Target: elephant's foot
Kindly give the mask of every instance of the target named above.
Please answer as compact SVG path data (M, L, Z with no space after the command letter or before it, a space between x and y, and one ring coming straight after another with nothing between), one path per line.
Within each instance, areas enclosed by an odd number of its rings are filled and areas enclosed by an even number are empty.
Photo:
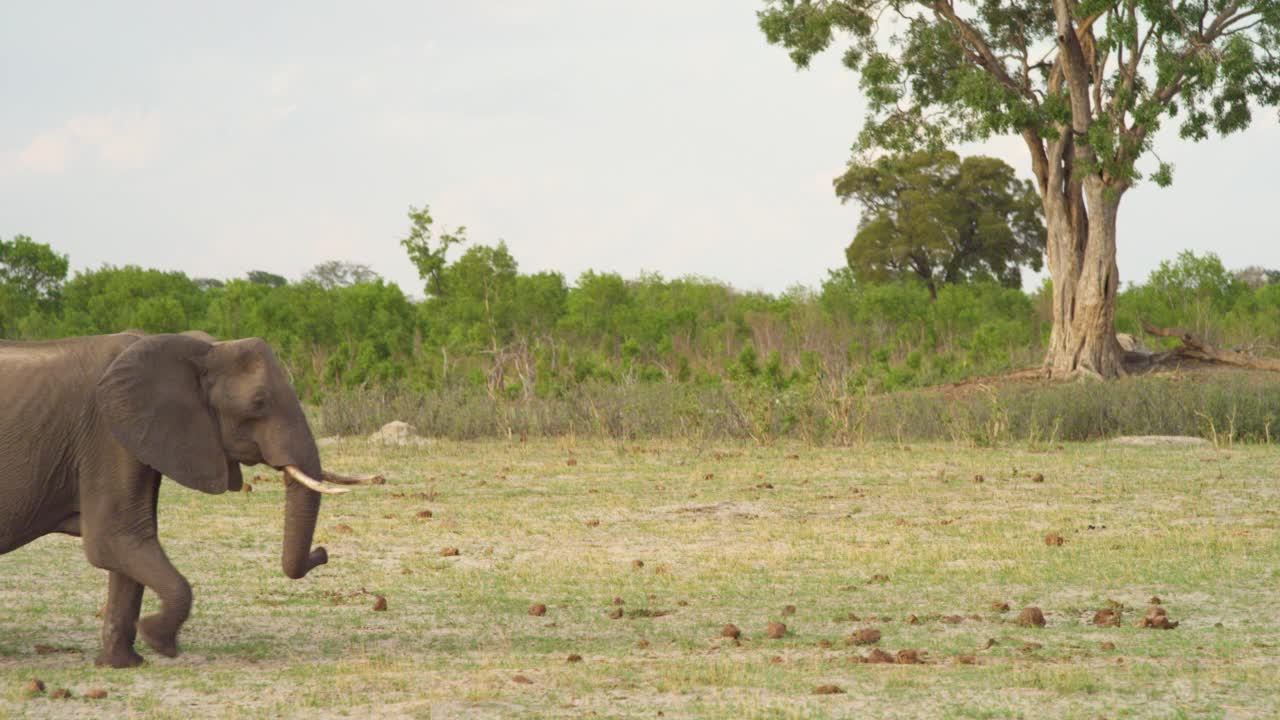
M145 662L142 656L135 651L132 646L126 646L109 649L104 648L95 659L95 665L99 667L128 668L140 666Z
M180 653L176 640L177 634L176 630L166 628L167 623L162 615L156 614L141 619L138 624L139 633L144 642L158 653L167 657L175 657Z

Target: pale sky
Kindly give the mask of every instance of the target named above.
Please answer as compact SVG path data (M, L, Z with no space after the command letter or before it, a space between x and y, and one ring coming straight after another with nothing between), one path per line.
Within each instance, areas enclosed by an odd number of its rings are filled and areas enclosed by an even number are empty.
M70 255L73 269L127 263L226 278L261 268L295 279L319 261L337 259L364 262L414 295L422 286L399 245L409 205L430 204L439 224L467 225L473 242L506 241L523 271L560 270L571 282L584 270L710 276L744 288L778 292L798 283L815 287L838 264L858 222L858 210L837 202L830 181L842 170L864 113L856 77L838 64L838 50L801 72L757 30L752 0L518 0L389 2L46 2L6 3L0 28L0 238L23 233ZM1174 187L1142 186L1127 195L1120 209L1121 279L1133 282L1182 249L1217 252L1228 266L1280 266L1280 231L1276 219L1280 128L1275 109L1258 112L1253 129L1225 140L1192 145L1166 130L1156 151L1177 166ZM967 151L998 155L1029 178L1029 160L1019 140L1003 139Z

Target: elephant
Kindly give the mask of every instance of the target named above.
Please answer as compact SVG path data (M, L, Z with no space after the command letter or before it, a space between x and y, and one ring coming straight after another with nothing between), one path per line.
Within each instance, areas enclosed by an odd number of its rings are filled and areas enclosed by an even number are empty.
M286 473L282 565L285 576L298 580L329 559L324 547L311 547L322 494L347 492L333 483L354 484L360 481L324 472L313 436L297 396L269 344L256 338L219 342L201 332L150 335L131 330L116 334L37 342L0 341L0 517L0 555L50 533L81 537L86 561L109 574L97 666L134 667L144 662L133 646L137 636L162 656L175 657L179 652L177 637L192 608L191 585L167 558L157 536L157 503L162 475L183 486L214 495L243 488L241 465L266 464ZM160 598L159 612L139 619L144 586Z

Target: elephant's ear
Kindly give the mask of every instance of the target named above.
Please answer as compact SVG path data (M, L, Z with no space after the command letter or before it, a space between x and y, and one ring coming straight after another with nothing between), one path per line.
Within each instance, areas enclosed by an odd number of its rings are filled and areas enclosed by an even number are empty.
M212 347L208 342L181 335L155 335L138 339L122 352L99 379L96 392L97 406L116 440L145 464L187 487L213 494L225 492L232 484L242 484L238 466L227 457L222 447L219 429L201 386L204 358Z

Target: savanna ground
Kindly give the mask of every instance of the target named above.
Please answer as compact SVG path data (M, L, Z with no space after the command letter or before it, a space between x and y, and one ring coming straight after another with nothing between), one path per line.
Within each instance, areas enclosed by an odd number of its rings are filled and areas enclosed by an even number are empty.
M133 671L94 669L105 575L84 563L77 539L49 536L0 560L0 716L35 717L781 717L1275 717L1280 706L1280 463L1272 446L1126 447L1106 443L984 449L952 444L835 448L646 442L627 446L591 441L435 442L399 447L342 439L321 448L332 470L383 472L389 482L325 501L317 534L331 561L300 582L279 573L282 486L276 478L254 484L253 492L210 497L166 485L161 498L161 533L170 556L195 586L196 605L180 639L185 653L173 661L141 649L149 664ZM915 665L858 663L872 650L918 649L926 662ZM1159 596L1176 630L1135 629L1152 596ZM1126 606L1120 627L1097 627L1091 620L1111 600ZM32 678L73 691L72 699L26 696ZM1018 610L1033 605L1044 610L1046 628L1019 627ZM862 628L878 628L883 638L874 646L848 646L845 639ZM742 628L739 642L720 636L726 622ZM766 637L769 622L786 623L783 638ZM814 695L819 685L838 685L842 694Z

